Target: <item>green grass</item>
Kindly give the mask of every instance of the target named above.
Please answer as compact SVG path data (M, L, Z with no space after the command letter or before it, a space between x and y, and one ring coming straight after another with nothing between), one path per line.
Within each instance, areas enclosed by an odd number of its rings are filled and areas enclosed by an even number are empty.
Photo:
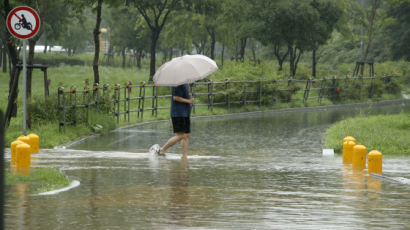
M349 136L355 137L358 143L365 145L369 151L374 150L379 150L383 155L402 156L410 156L410 113L402 113L397 115L389 115L365 116L354 118L350 118L339 122L335 124L327 130L324 140L324 148L333 148L335 151L340 153L342 149L342 142L344 137Z
M68 186L70 182L68 178L61 172L53 168L31 168L30 176L27 176L19 174L15 174L9 171L6 172L5 181L7 186L12 186L21 184L25 184L29 185L31 193L40 193L50 191Z

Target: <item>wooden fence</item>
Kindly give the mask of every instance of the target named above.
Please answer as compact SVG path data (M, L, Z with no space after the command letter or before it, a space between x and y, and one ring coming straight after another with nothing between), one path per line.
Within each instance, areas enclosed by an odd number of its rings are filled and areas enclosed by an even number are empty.
M335 102L346 98L356 100L373 97L375 81L380 80L385 81L389 76L379 78L373 77L348 77L340 78L334 77L330 78L299 80L292 79L265 81L229 81L215 81L197 82L190 84L190 92L196 103L191 107L194 114L197 107L205 106L211 111L217 106L229 109L234 106L240 106L255 105L259 106L300 101L306 105L308 101L316 100L321 105L323 99L327 98ZM122 85L117 84L111 87L105 84L101 90L97 83L91 90L87 87L80 91L73 87L66 91L62 86L58 90L59 123L60 131L68 125L75 125L78 120L78 116L82 116L81 121L88 122L88 111L92 106L96 107L100 105L113 114L118 123L121 117L128 122L132 113L138 118L143 118L145 112L151 112L151 116L157 116L159 110L169 109L171 97L171 87L159 87L143 82L137 85L126 83ZM78 113L79 109L83 112Z

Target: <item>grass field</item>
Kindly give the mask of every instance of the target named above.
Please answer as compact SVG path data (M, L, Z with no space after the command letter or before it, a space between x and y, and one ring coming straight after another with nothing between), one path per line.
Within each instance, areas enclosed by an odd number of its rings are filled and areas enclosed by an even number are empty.
M9 171L6 171L5 181L7 186L14 186L27 189L32 193L40 193L49 191L61 188L69 185L70 181L63 173L55 169L51 168L32 168L29 176L19 174L15 174Z
M365 116L354 118L350 118L339 122L335 124L330 128L328 130L324 139L324 148L333 148L337 152L342 153L342 142L344 137L348 136L352 136L356 138L356 142L365 145L368 151L374 150L378 150L385 155L400 156L410 156L410 113L402 113L397 115L389 115Z

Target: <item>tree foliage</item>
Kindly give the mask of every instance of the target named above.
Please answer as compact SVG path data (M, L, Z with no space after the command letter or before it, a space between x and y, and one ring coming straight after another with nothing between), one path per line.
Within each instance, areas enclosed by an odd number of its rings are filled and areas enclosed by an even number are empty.
M387 9L387 14L389 18L388 22L386 26L387 35L390 41L389 42L393 59L397 60L402 58L410 62L410 0L390 0Z

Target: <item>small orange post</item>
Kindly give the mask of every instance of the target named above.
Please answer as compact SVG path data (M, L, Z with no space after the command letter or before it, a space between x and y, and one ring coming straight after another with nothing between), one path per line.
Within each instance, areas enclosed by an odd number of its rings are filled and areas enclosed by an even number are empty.
M31 141L30 143L30 138L27 136L19 136L17 140L19 140L29 145L30 145ZM30 148L31 150L31 145Z
M348 140L343 143L343 163L350 163L352 162L353 148L355 146L355 142Z
M372 150L368 155L368 173L370 174L374 173L375 174L382 174L382 153L376 150Z
M364 145L358 144L360 145L355 145L353 148L353 152L352 161L353 167L357 169L357 168L364 169L366 166L366 155L367 149Z
M38 153L39 151L39 136L33 133L32 133L28 135L30 143L30 145L32 149L32 153Z
M19 174L23 174L29 176L30 174L31 153L31 146L25 143L21 143L23 144L18 144L16 148L17 157L16 160L17 171Z
M16 140L12 142L11 145L10 150L11 148L11 160L10 165L12 166L16 166L16 159L17 157L16 148L18 144L23 144L24 142L17 140Z
M356 139L354 137L350 136L346 136L343 140L343 142L348 141L353 141L356 145Z

